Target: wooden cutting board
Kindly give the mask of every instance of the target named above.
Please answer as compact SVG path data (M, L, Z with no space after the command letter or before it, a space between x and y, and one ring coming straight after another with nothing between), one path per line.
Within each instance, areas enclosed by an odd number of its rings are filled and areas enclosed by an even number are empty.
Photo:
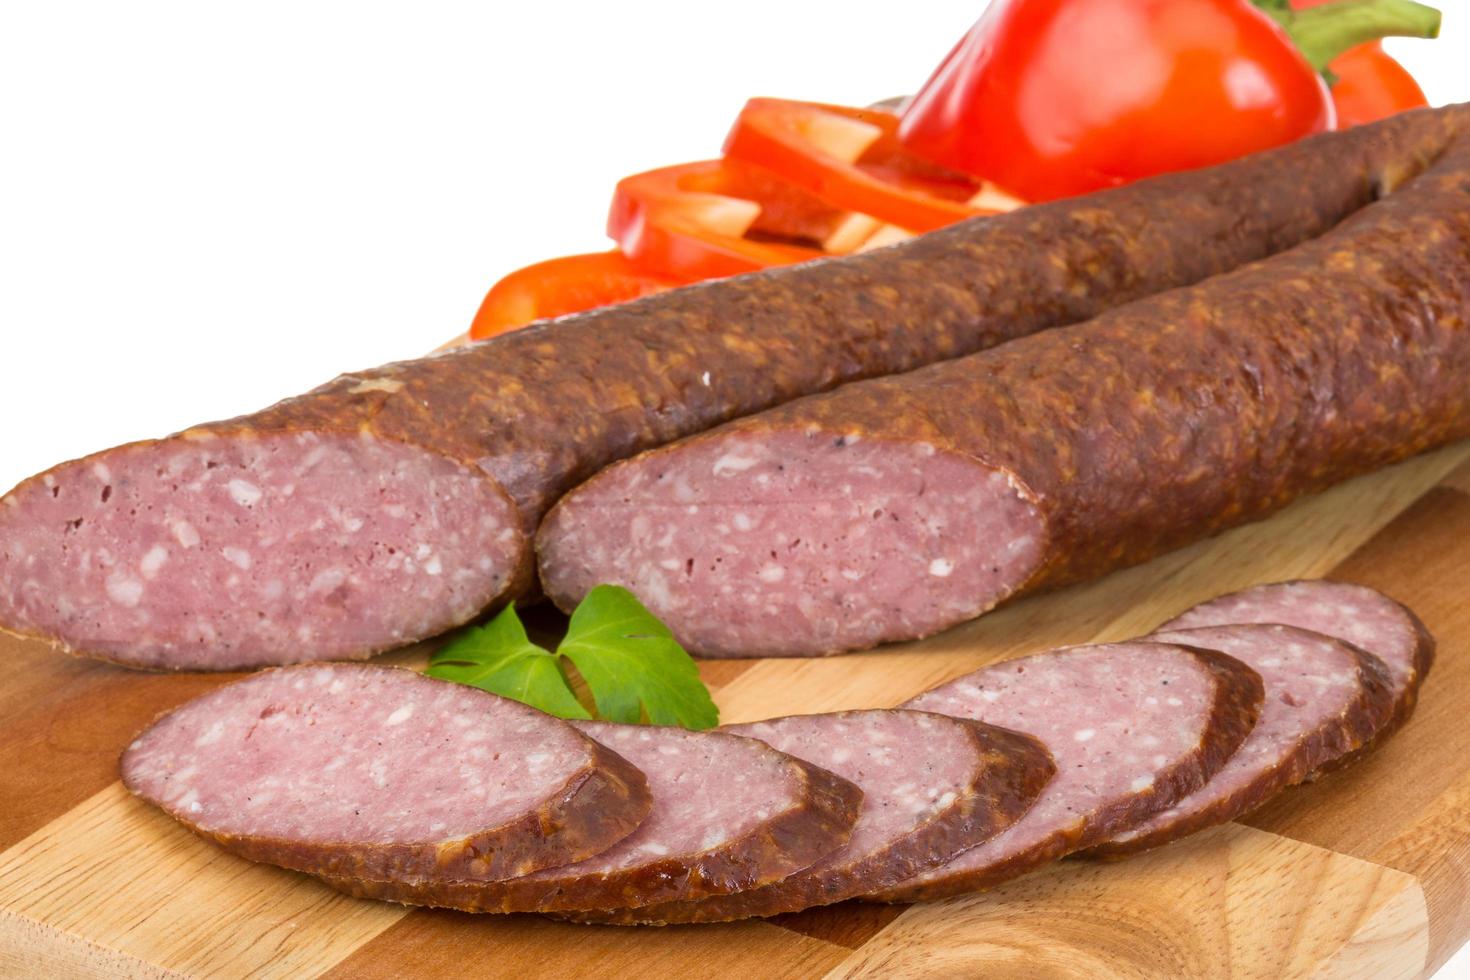
M1189 977L1415 977L1439 966L1470 932L1470 445L1463 444L1348 484L1257 524L1084 587L1026 601L922 643L831 659L705 663L702 669L727 722L787 713L888 705L991 661L1060 644L1131 637L1201 599L1262 581L1327 574L1381 588L1415 607L1440 640L1440 655L1412 723L1387 746L1355 767L1290 792L1247 820L1120 864L1068 861L987 894L904 908L851 904L760 922L656 930L574 926L528 916L484 917L404 908L341 897L308 877L232 858L126 794L115 779L118 752L155 714L228 680L229 676L143 674L58 655L40 645L0 638L0 976L215 975L364 977L490 975L786 976ZM381 659L422 665L421 647Z

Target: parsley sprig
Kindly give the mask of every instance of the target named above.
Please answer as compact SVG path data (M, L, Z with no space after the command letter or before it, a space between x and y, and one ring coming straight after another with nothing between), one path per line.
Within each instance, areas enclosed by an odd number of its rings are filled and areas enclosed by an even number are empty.
M531 641L512 603L485 625L466 630L431 657L428 673L432 676L474 686L530 705L564 719L590 719L593 715L575 694L567 668L568 661L591 692L597 716L607 721L681 726L692 729L710 728L718 723L718 713L692 659L675 640L671 632L625 588L602 584L590 591L571 616L566 635L553 653Z

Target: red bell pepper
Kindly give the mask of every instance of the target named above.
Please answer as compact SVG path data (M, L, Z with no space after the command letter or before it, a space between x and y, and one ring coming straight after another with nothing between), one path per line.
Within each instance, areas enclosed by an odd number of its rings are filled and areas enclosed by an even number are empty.
M997 0L904 110L898 135L911 150L946 167L981 176L1031 201L1065 197L1159 173L1214 164L1333 127L1335 109L1317 70L1347 48L1390 33L1425 35L1437 27L1437 13L1410 0L1345 0L1293 16L1293 41L1280 26L1246 0Z

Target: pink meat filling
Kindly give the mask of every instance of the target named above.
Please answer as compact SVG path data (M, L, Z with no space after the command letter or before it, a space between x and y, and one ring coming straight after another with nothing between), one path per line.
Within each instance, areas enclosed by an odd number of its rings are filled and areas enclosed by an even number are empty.
M1041 560L1045 534L1041 517L1005 474L967 457L927 445L861 440L854 436L816 430L766 432L695 441L677 452L656 452L613 467L563 500L544 524L539 541L543 584L557 603L569 607L599 582L622 584L640 597L692 652L715 657L791 656L865 648L888 641L924 636L981 614L1024 582Z
M727 847L805 801L805 784L785 758L756 741L713 732L598 722L572 722L576 727L645 772L654 803L651 812L633 833L603 853L580 863L538 872L533 878L546 881L622 872L669 859L691 860L701 853Z
M1076 832L1114 806L1151 790L1158 776L1198 752L1210 727L1217 684L1203 663L1176 647L1144 641L1074 648L999 663L963 677L912 699L903 707L978 720L1032 735L1051 749L1057 771L1026 815L1002 834L911 880L914 885L981 870L1046 842L1056 834Z
M17 488L0 503L0 624L18 632L54 638L67 646L146 668L224 669L367 654L444 630L472 618L498 592L519 556L523 541L508 501L482 473L415 447L366 437L293 434L261 437L180 437L126 447L60 467Z
M728 731L758 739L779 750L844 777L864 790L863 805L848 843L803 873L818 876L833 868L851 867L882 855L965 798L974 796L976 777L984 762L977 744L955 721L919 711L871 710L789 717L729 727Z
M1170 630L1250 623L1275 623L1302 628L1341 639L1379 657L1388 667L1397 693L1407 690L1417 675L1418 629L1401 606L1375 590L1354 584L1321 580L1266 584L1224 596L1192 608L1160 628Z
M452 842L503 825L551 800L576 772L591 764L593 747L570 726L525 706L465 686L430 680L408 671L362 665L308 665L258 674L195 700L157 722L129 746L120 765L128 788L206 832L303 842L383 845Z
M1262 711L1251 733L1219 771L1200 789L1143 824L1114 838L1121 843L1168 827L1183 817L1195 814L1231 796L1243 793L1266 774L1283 763L1306 739L1346 712L1364 693L1357 658L1340 642L1318 634L1286 626L1245 625L1160 632L1150 639L1217 650L1245 663L1261 675L1266 690ZM1319 765L1331 759L1316 760Z

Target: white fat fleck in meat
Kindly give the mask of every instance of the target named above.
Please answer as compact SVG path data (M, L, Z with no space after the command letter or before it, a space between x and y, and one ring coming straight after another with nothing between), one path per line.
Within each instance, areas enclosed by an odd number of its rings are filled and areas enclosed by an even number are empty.
M109 468L102 461L98 461L93 464L92 471L95 477L102 483L110 483L112 478Z
M259 590L261 597L267 600L273 600L277 599L284 594L284 584L282 580L273 578L263 583Z
M733 515L732 521L736 529L743 532L751 530L754 525L750 517L743 512L738 512Z
M785 577L785 569L779 565L768 563L762 567L758 573L758 577L762 582L769 583L780 583Z
M440 558L436 555L429 558L423 565L423 569L426 574L430 576L439 576L442 572L442 564Z
M669 848L665 845L654 842L650 842L643 845L639 848L639 852L659 856L666 856L669 852Z
M245 480L237 478L229 481L226 487L231 498L237 505L247 508L253 507L264 495L259 487Z
M414 706L411 702L401 706L394 710L386 719L384 723L387 726L396 726L406 721L411 718L414 712Z
M1145 791L1154 786L1155 777L1151 774L1145 774L1135 778L1130 785L1131 791L1137 793Z
M154 578L170 556L167 549L160 545L154 545L143 557L139 563L139 571L145 578L150 579Z
M199 543L200 537L194 526L187 520L180 518L167 520L167 526L177 542L186 549L192 548Z
M323 593L332 591L341 585L346 581L346 571L340 568L328 568L316 573L308 587L309 593Z
M708 387L711 383L711 373L708 371L704 371L701 375L701 381L704 386Z
M221 549L222 556L232 564L242 570L249 570L253 562L251 554L242 548L227 546Z
M145 588L143 583L139 580L130 576L114 573L108 577L106 584L106 590L110 599L119 605L130 608L136 607L141 601Z
M206 746L218 742L224 733L225 727L224 722L222 720L213 722L193 743L196 747Z
M950 560L943 558L935 558L929 564L928 569L928 573L932 576L943 578L949 576L954 568L954 564Z
M432 547L426 543L419 543L416 547L414 554L415 559L421 561L432 555Z
M1000 693L992 690L985 690L980 693L981 699L987 702L995 702L1000 700Z
M176 806L189 812L196 813L202 809L201 805L198 801L199 795L197 789L191 789L177 801Z
M718 476L745 471L757 465L758 460L753 457L740 455L733 453L725 453L716 460L712 468L713 475Z
M1183 701L1176 697L1170 697L1166 699L1166 704L1173 707L1178 707L1183 705Z
M676 559L663 559L658 563L660 568L670 571L676 571L680 566L680 562Z
M1096 730L1091 728L1085 728L1079 730L1074 733L1074 739L1079 742L1086 742L1092 739L1096 734Z

